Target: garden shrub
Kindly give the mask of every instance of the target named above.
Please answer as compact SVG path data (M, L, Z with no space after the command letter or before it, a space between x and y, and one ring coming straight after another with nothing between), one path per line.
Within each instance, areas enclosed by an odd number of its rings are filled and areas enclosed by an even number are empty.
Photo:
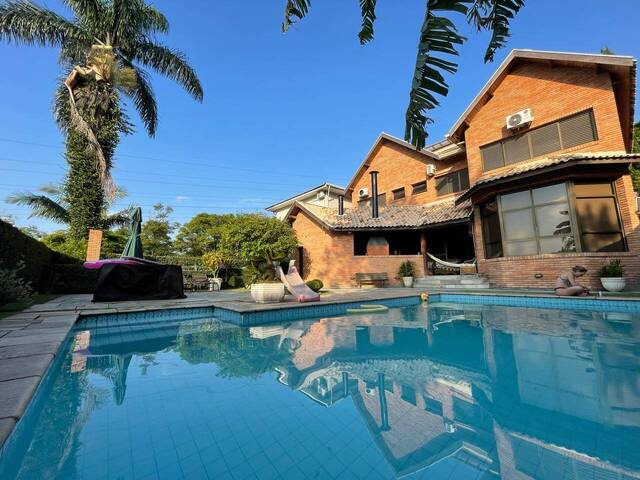
M242 275L232 275L227 279L227 284L229 288L243 288L244 284Z
M317 293L318 292L322 289L324 285L322 281L318 279L314 279L306 282L306 285L312 290Z
M22 278L20 274L21 270L24 270L25 266L24 261L19 261L15 268L9 268L5 267L0 264L0 306L9 303L25 299L32 295L32 289L29 283Z
M58 263L74 263L79 261L61 253L54 251L34 238L27 235L8 223L0 220L0 260L3 264L3 268L16 269L21 261L25 262L23 268L19 269L18 275L36 291L45 292L51 275L51 267Z

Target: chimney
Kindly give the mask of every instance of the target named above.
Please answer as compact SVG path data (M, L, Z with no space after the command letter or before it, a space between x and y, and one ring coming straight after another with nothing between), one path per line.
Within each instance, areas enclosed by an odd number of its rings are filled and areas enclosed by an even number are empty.
M378 171L370 171L371 179L371 200L372 218L378 218L379 214L378 213L378 196L377 179Z
M344 197L343 195L339 195L338 198L338 215L344 215Z

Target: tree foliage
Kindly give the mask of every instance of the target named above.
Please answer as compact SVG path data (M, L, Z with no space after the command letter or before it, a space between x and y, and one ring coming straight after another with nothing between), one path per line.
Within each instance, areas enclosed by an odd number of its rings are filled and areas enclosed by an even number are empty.
M172 254L174 250L172 236L176 228L176 224L169 221L169 217L173 210L172 208L161 203L154 204L154 213L152 217L143 223L140 237L144 247L145 255L150 258L157 258L161 256L167 256Z
M182 225L178 231L175 242L175 247L178 252L185 255L201 257L204 254L218 249L223 228L229 223L234 221L236 215L230 214L223 214L223 215L204 213L199 213L188 222Z
M445 75L457 72L457 63L451 59L458 55L458 48L467 39L459 34L457 24L461 16L479 31L489 31L491 36L484 55L485 62L493 61L496 50L505 46L509 36L510 23L524 6L525 0L428 0L420 34L416 62L409 95L409 102L406 113L405 139L421 150L425 145L427 136L426 126L433 121L427 115L427 111L439 105L438 96L447 96L448 86ZM361 44L365 44L373 39L376 16L376 0L360 0L362 23L358 36ZM305 17L310 12L311 0L288 0L285 6L284 19L281 30L286 31L297 21Z

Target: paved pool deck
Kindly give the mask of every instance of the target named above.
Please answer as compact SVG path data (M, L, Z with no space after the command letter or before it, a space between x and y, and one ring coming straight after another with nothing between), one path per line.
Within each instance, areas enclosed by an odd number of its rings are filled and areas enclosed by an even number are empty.
M183 299L102 303L91 303L91 295L66 295L42 304L36 305L0 320L0 448L24 413L41 380L72 328L79 318L92 315L207 307L239 315L269 312L285 309L301 309L350 303L384 301L417 296L425 290L401 288L373 288L369 289L349 289L331 290L322 295L321 302L300 304L289 295L284 302L276 304L257 304L252 301L248 291L193 292ZM502 295L524 297L556 298L551 291L485 289L484 290L430 290L429 293L456 293L478 295ZM640 297L605 295L602 299L640 301Z

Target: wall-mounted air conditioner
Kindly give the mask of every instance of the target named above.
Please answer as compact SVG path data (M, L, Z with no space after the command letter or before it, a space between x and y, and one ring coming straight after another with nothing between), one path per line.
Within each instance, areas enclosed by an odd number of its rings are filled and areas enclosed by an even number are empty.
M359 189L358 194L359 198L364 198L368 197L369 193L368 187L367 189L366 187L364 188Z
M520 128L529 124L533 121L533 115L531 109L525 109L510 115L506 116L506 125L508 129L516 129Z
M436 168L435 165L431 164L428 164L426 168L426 172L428 176L434 176L436 172Z
M318 193L317 191L316 198L317 200L321 200L325 198L326 194L326 192L324 191L319 191Z

